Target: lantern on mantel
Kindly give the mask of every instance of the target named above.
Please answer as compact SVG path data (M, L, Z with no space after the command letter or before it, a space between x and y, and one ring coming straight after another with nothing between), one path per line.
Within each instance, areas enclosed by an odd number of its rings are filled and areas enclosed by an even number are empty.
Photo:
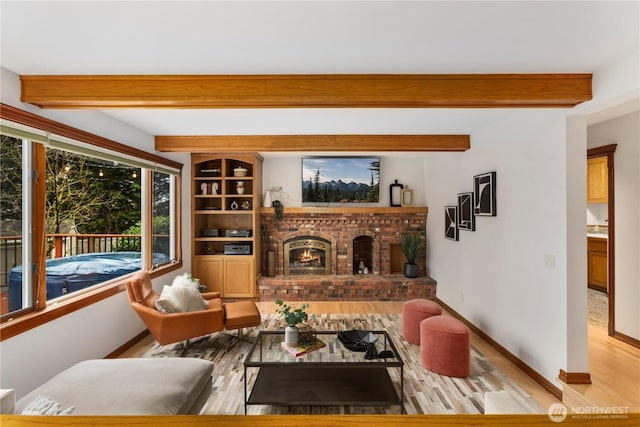
M397 178L394 183L390 184L390 207L400 207L402 204L402 192L404 185L398 182Z

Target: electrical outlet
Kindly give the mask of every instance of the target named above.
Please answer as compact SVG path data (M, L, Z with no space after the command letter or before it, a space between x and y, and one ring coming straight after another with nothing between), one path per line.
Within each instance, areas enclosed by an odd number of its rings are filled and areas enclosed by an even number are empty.
M551 254L545 254L544 257L544 263L545 267L552 269L556 268L555 267L555 256Z

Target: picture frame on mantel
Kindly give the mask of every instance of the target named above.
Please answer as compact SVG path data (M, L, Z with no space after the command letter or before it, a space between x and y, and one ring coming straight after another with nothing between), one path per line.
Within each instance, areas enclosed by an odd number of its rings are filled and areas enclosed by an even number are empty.
M445 238L450 240L459 241L458 215L458 206L445 206Z
M474 192L465 192L463 193L458 193L458 229L461 230L471 231L475 231L475 217L473 209L474 209Z
M474 176L474 208L473 212L475 216L497 216L496 201L496 172L492 171Z

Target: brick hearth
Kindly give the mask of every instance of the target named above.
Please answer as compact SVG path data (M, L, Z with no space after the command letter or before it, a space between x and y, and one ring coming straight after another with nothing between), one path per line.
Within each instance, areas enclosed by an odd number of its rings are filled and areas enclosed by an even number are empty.
M429 277L422 277L413 279L407 278L400 274L396 275L370 275L292 276L262 277L258 283L259 300L264 301L272 301L279 299L290 301L343 301L347 300L360 301L404 301L415 298L436 299L436 282Z
M427 207L387 208L382 207L370 208L285 208L283 218L277 222L273 208L261 208L261 218L262 226L268 236L262 248L276 252L276 277L261 277L258 282L259 300L273 300L277 299L318 301L345 300L380 301L398 301L416 298L436 298L436 282L426 275L426 262L424 249L426 241L426 223L428 211ZM301 236L319 237L331 242L331 275L284 275L284 241ZM420 277L413 279L406 278L401 272L405 259L398 247L401 239L409 230L420 233L423 243L423 249L418 257ZM354 241L364 235L371 240L371 265L367 265L370 274L354 274L354 256L358 259L360 249L354 250ZM263 266L263 273L268 270Z

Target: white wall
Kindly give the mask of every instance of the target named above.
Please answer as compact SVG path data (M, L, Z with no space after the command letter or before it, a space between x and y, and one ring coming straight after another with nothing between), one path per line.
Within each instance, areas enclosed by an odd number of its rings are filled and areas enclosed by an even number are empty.
M592 148L612 144L618 144L614 156L615 178L615 263L615 330L640 340L640 262L640 192L640 112L635 112L588 127L587 136L588 147Z
M587 289L585 285L587 281L587 243L585 226L583 220L586 207L586 121L584 117L576 116L569 116L566 120L565 163L566 235L566 276L565 280L566 304L566 365L561 368L570 373L588 373Z
M144 325L130 307L125 293L123 292L82 309L6 340L0 342L0 388L14 388L18 399L26 393L69 366L86 359L104 357L144 330ZM3 103L46 117L149 152L154 152L154 137L128 126L97 111L87 110L42 110L19 101L19 78L13 73L1 68L1 99ZM176 274L190 270L190 251L189 238L191 234L190 221L184 220L182 231L184 238L183 252L186 262L183 270L155 280L154 285L159 288ZM190 177L190 161L188 155L161 155L185 163L184 176ZM182 217L188 219L190 215L189 197L185 197L182 208ZM190 194L190 179L183 179L183 194Z
M425 162L426 181L438 183L427 187L427 202L430 212L427 228L429 274L438 282L438 297L550 381L557 384L558 369L566 367L566 298L566 197L565 110L517 110L506 118L471 135L471 149L463 153L439 153L428 156ZM475 232L460 231L460 240L456 242L444 238L444 205L456 204L456 193L472 190L473 175L488 171L497 171L497 217L477 217ZM555 267L545 267L545 256L554 257Z
M385 153L383 154L374 154L380 156L380 202L375 204L358 204L358 206L368 205L373 206L389 206L390 200L390 194L389 185L396 180L414 190L414 206L425 206L425 183L423 171L423 154L391 154ZM274 197L282 202L284 206L298 207L302 205L302 177L301 156L287 155L277 156L271 154L265 157L263 165L263 191L275 187L282 187L282 194ZM342 153L337 155L346 155Z

